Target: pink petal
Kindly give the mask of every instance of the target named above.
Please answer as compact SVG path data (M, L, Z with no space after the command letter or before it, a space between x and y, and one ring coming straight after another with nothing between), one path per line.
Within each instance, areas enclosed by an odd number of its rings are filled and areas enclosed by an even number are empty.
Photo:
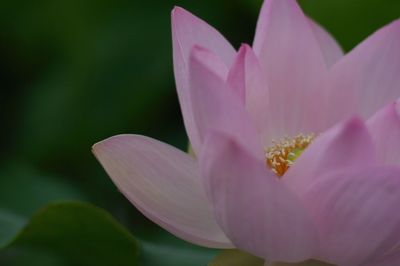
M200 181L198 167L195 160L190 156L171 146L143 136L135 135L119 135L93 145L93 152L121 192L130 200L132 204L150 219L168 231L183 239L199 245L221 248L231 247L230 243L215 221Z
M291 262L304 260L313 256L318 244L314 225L298 198L282 185L276 177L266 168L265 161L254 157L237 141L225 134L215 132L208 137L201 154L200 161L200 166L207 190L214 207L214 212L218 222L228 237L237 248L247 251L257 256L270 260Z
M383 163L387 164L400 165L400 99L390 104L376 113L373 117L368 120L367 124L370 132L372 136L377 149L378 157Z
M190 82L194 117L198 128L200 144L202 144L208 132L216 130L227 132L233 135L243 142L247 144L247 146L253 153L262 158L264 154L258 133L249 116L245 109L245 107L236 93L227 86L225 80L220 71L216 66L221 65L213 54L209 51L199 47L195 47L190 58Z
M327 66L319 44L310 25L309 20L305 16L295 0L270 0L264 2L260 15L256 31L256 35L253 48L263 67L270 91L270 107L271 117L275 134L273 138L278 139L285 135L294 136L300 133L320 132L324 116L320 101L323 93L320 83L327 73Z
M343 51L339 45L329 32L326 31L323 27L319 25L311 19L310 18L309 22L317 40L319 44L327 65L329 67L330 67L344 55Z
M256 56L250 46L243 44L239 51L235 62L230 70L227 81L230 87L237 93L244 103L249 114L256 126L260 134L264 146L270 145L272 140L270 131L274 130L273 125L270 125L269 98L269 93L266 80L263 75L263 71L257 57Z
M320 259L337 265L365 265L372 260L385 255L399 243L400 235L400 213L398 209L400 198L400 168L378 167L369 168L367 164L361 168L328 173L325 177L312 184L309 191L304 198L314 216L319 228L321 250Z
M398 247L396 250L396 248L391 252L388 253L390 254L385 255L378 259L370 262L364 266L396 266L400 265L400 253Z
M330 108L327 112L331 115L327 120L330 124L335 123L357 112L364 118L368 118L381 108L390 102L396 99L400 96L400 34L400 19L379 30L335 64L331 70L329 81L328 95L326 104Z
M180 7L175 7L172 13L172 26L173 48L174 70L177 89L186 129L191 143L195 152L199 151L199 138L196 125L193 118L188 71L189 58L190 52L194 45L200 45L209 49L219 55L227 66L231 65L234 59L236 53L234 49L224 37L220 33L203 21Z
M307 148L289 169L282 179L283 182L299 195L303 195L308 189L311 183L316 181L313 179L320 178L324 174L341 169L358 167L372 165L376 165L376 155L372 139L366 127L362 121L354 117L353 119L338 125L323 133Z
M242 45L239 50L236 57L234 62L228 74L227 81L228 84L234 92L245 105L246 97L246 87L247 89L246 78L247 73L246 70L246 61L247 45Z

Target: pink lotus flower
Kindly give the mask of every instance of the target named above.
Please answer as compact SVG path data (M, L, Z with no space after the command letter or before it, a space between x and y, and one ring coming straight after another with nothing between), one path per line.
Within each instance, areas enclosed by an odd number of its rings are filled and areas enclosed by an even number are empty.
M294 0L269 0L264 3L259 19L253 46L243 45L238 52L213 28L183 9L175 8L172 13L173 46L176 83L185 124L196 158L164 143L140 135L119 135L98 143L93 147L94 153L122 193L146 216L173 234L195 244L216 248L239 248L269 261L298 262L313 259L337 265L400 265L400 101L395 99L400 96L400 21L396 21L376 32L347 55L343 55L340 48L327 32L306 17Z

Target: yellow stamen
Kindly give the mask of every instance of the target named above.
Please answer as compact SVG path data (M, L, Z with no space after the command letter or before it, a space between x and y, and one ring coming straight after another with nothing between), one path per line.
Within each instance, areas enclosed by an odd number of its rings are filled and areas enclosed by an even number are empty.
M294 162L315 138L314 134L302 135L304 134L300 134L292 138L286 137L278 141L273 141L273 146L266 149L265 151L266 163L268 167L280 177L282 177L289 168Z

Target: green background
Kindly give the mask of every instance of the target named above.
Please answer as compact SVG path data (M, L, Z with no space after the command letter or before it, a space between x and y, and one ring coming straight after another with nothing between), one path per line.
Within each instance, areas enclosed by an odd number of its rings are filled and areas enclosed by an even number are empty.
M118 133L133 133L147 135L185 149L187 141L183 126L173 80L170 23L170 12L174 5L182 6L207 21L218 29L237 47L243 42L251 43L261 0L180 1L162 0L141 1L129 0L39 0L35 1L3 0L0 5L0 246L0 265L147 265L151 266L182 265L204 265L216 255L217 251L195 247L175 238L147 220L129 204L117 190L90 152L91 144ZM301 4L306 13L328 29L336 38L347 52L377 29L400 16L400 1L394 0L301 0Z

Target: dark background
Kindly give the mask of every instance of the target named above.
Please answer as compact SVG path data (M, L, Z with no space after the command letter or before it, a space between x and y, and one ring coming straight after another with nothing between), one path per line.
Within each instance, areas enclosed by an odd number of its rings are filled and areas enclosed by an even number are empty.
M162 0L139 1L131 0L40 0L34 1L12 0L2 0L0 7L0 239L11 232L6 225L18 228L27 221L38 209L55 200L79 200L91 203L108 211L137 237L151 243L179 247L174 250L166 252L165 256L182 256L181 249L197 250L195 248L175 239L145 219L121 196L91 153L91 144L118 133L131 133L148 135L183 149L188 145L181 117L173 79L170 22L170 12L174 5L182 6L207 21L218 29L237 47L243 42L251 44L261 0L180 1ZM347 52L375 30L400 16L400 0L302 0L301 4L306 13L326 27L336 38ZM0 265L34 265L26 262L17 262L9 251L0 252Z

